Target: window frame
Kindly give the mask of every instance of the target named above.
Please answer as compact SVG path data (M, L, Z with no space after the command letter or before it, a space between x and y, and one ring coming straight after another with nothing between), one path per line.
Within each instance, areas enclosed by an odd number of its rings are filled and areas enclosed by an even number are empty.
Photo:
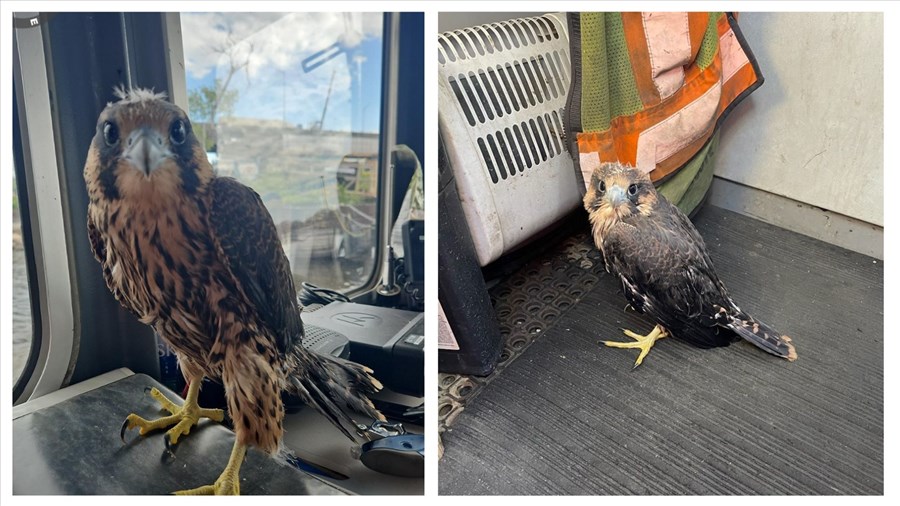
M26 261L29 265L29 292L32 305L32 316L35 333L26 369L14 385L14 404L58 390L70 377L71 365L77 345L74 329L75 319L70 278L62 193L55 149L42 149L43 146L55 146L55 135L49 94L41 91L50 90L44 52L44 26L40 24L34 27L14 27L14 91L19 122L16 128L20 138L22 181L27 189L27 217L30 228L26 248ZM53 348L48 336L53 332Z
M13 158L16 183L16 195L18 202L26 272L28 280L28 295L31 320L31 341L25 365L14 380L13 395L14 401L22 395L29 380L32 376L36 367L40 350L41 330L40 302L37 290L32 288L37 286L36 269L34 258L34 246L31 229L30 202L27 180L25 174L23 145L20 127L19 108L18 102L14 100L13 109ZM18 52L14 42L14 55Z
M379 132L379 158L378 177L379 189L377 197L376 246L373 273L362 288L348 294L351 298L391 284L391 268L386 250L390 242L394 219L394 172L391 168L391 152L396 142L397 126L397 94L399 75L397 64L399 52L399 13L384 12L382 34L382 83L381 122Z
M108 12L64 12L16 15L37 18L37 26L20 29L17 23L15 35L18 45L16 56L29 66L14 68L14 78L24 100L20 105L26 179L34 197L29 201L38 285L41 316L41 346L35 367L15 403L23 402L122 366L159 378L158 344L152 329L136 320L117 302L107 288L89 245L86 228L87 193L81 173L97 116L107 102L114 99L112 91L115 85L140 85L167 92L168 58L160 13ZM39 155L50 162L31 164L28 145L46 147ZM56 198L44 198L52 188ZM31 122L30 117L40 118L40 124ZM52 224L53 233L43 230ZM48 257L54 264L41 261ZM51 265L52 275L45 265Z

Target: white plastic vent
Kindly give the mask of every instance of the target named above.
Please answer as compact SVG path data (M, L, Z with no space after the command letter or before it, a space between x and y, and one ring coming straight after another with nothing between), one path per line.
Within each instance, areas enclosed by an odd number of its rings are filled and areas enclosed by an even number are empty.
M446 32L438 36L439 84L439 123L480 264L488 264L565 215L579 204L580 194L563 127L564 111L571 74L565 18L562 14L549 14L538 17L518 19Z

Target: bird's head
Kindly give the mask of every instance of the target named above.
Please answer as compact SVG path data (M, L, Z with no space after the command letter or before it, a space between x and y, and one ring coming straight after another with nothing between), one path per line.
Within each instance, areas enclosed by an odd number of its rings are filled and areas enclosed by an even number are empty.
M617 163L603 163L593 172L589 186L583 200L583 204L595 226L601 223L607 229L617 222L635 214L649 215L656 204L658 197L655 189L647 174L633 167Z
M100 114L84 170L85 179L92 197L102 197L110 200L139 198L152 199L175 192L194 193L212 177L212 168L207 160L205 152L192 131L191 123L185 112L175 105L165 100L165 95L142 89L116 89L117 102L109 103Z

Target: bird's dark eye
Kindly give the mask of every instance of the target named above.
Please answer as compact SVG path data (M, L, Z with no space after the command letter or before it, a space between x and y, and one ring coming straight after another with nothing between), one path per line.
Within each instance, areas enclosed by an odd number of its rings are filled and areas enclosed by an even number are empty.
M176 145L180 145L185 142L187 133L184 121L179 119L173 122L170 129L170 139L172 143Z
M598 188L600 193L602 194L605 193L606 188L605 181L601 181Z
M637 185L635 184L631 184L628 188L628 193L630 196L634 196L636 194L637 190Z
M114 123L107 121L103 127L103 133L104 139L106 144L111 147L116 145L119 141L119 129Z

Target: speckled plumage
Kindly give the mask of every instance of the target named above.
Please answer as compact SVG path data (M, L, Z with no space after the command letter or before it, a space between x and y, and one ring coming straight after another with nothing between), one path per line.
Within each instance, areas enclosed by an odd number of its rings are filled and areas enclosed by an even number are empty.
M591 222L594 241L603 254L607 270L620 279L627 300L635 310L650 315L673 336L703 348L726 346L741 337L770 353L792 360L797 356L790 339L748 315L735 304L717 275L703 240L691 222L679 209L657 193L648 176L634 168L616 163L607 163L595 170L583 201Z
M104 279L118 301L159 334L174 350L186 379L195 382L205 376L222 380L238 442L272 453L278 450L282 435L282 390L298 395L334 422L349 438L354 438L340 422L353 422L344 409L354 409L375 418L383 418L366 396L382 387L365 367L312 353L301 346L303 328L291 271L272 220L256 192L233 179L215 176L184 112L158 95L141 90L124 92L101 113L83 173L89 194L88 229L92 251L102 267ZM132 153L131 142L151 144L142 147L143 159ZM116 133L117 142L110 144L110 132Z

